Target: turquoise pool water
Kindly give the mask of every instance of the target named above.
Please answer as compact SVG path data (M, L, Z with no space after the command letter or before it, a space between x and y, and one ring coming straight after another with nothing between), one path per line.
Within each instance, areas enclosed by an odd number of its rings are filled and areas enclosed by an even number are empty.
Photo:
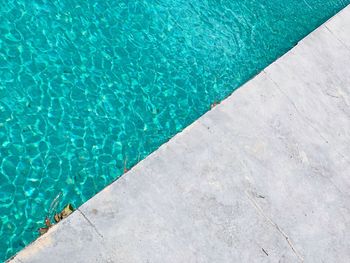
M57 209L71 202L76 208L122 174L125 165L128 169L211 108L211 103L224 99L235 89L292 47L304 36L346 5L350 0L195 0L146 0L142 1L114 0L6 0L0 4L0 237L0 261L5 260L36 238L53 201L61 192Z

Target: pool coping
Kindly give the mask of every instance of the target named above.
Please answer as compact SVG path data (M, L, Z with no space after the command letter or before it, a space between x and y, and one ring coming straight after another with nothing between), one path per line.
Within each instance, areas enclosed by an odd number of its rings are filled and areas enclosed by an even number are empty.
M277 260L283 256L288 261L310 261L318 250L320 258L331 260L350 258L350 252L343 246L349 243L338 234L349 226L345 219L349 214L349 196L345 194L348 183L346 175L350 152L345 146L350 142L346 130L350 125L346 117L347 94L337 94L337 85L344 90L350 78L350 71L344 68L345 62L350 62L350 31L350 6L347 6L302 40L293 48L232 94L219 105L215 107L159 148L127 173L86 202L70 216L52 227L48 233L38 238L8 261L24 263L68 260L72 262L146 262L179 261L198 262L226 261L230 258L255 260ZM284 187L300 185L289 173L294 170L301 175L306 171L312 174L314 179L305 179L301 176L296 176L307 190L298 189L299 199L290 189L286 189L298 205L298 209L289 203L283 193L276 195L255 173L260 170L270 180L275 180ZM314 222L318 238L324 240L324 244L309 245L311 241L316 242L311 235L307 235L311 223L295 212L310 210L322 217L331 213L339 217L332 219L340 229L327 221ZM307 89L313 82L321 87L332 86L331 95L324 92L307 93ZM334 208L310 201L320 196L321 192L327 192L327 199ZM319 62L320 67L314 76L301 76L303 71L298 71L296 63L307 73L310 66L317 67ZM250 177L242 181L226 175L228 170L215 164L226 165L239 177ZM265 138L267 130L278 134L283 143ZM290 122L295 124L292 136L285 127L285 118L291 118ZM246 136L243 132L255 129L264 139ZM282 158L286 168L270 163L268 158ZM298 162L292 164L278 155L291 154ZM242 163L228 157L234 153L248 158ZM317 110L322 111L315 98L327 106L324 115L317 115ZM305 94L293 92L294 82L303 87ZM204 172L203 165L210 158L216 160ZM327 227L334 236L326 236L319 229ZM269 114L276 114L276 108L287 114L276 115L274 121ZM266 142L276 142L276 148L268 149ZM284 171L283 177L286 181L275 175L276 171ZM306 99L315 103L315 110L308 106ZM231 212L241 213L241 218L232 218ZM318 159L316 149L323 150L318 154L327 157ZM182 174L174 179L177 168ZM331 129L339 126L338 135ZM330 68L325 67L325 60L329 60ZM326 247L333 243L333 252ZM329 171L334 173L331 178L327 178ZM238 136L242 142L238 141L232 137ZM323 191L313 188L313 183ZM243 208L233 208L236 203ZM304 139L304 132L311 136ZM224 148L232 143L230 150ZM260 244L266 240L266 247ZM238 200L233 205L231 199ZM189 202L180 205L185 199ZM225 250L235 248L234 252ZM245 111L247 106L252 112ZM289 207L290 213L283 206ZM249 237L243 238L244 232ZM206 214L207 209L213 213ZM268 163L266 168L262 162ZM220 231L220 237L215 236Z

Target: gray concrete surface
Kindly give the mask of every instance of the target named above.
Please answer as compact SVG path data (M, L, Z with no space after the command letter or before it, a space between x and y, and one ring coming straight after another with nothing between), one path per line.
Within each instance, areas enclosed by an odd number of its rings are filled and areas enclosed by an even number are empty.
M350 262L350 116L350 6L341 12L304 39L292 50L274 63L220 104L156 151L120 179L105 189L82 206L67 219L55 226L46 234L18 254L12 262L26 263L35 262L250 262Z

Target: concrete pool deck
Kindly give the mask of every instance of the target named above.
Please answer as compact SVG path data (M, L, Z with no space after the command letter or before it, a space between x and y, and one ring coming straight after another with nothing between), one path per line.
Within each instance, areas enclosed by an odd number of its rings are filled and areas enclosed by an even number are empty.
M18 253L10 262L16 263L43 262L272 262L350 262L350 23L350 5L304 39L294 48L275 62L217 106L173 138L119 179L84 204L68 218L51 228L49 232Z

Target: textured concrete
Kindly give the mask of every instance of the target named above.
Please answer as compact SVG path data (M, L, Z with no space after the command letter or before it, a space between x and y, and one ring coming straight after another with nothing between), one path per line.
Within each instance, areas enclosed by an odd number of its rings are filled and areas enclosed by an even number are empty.
M156 151L121 178L86 203L66 220L52 228L49 232L17 255L13 262L27 263L33 262L230 262L350 262L350 127L350 6L301 41L296 47L274 63L220 104Z

